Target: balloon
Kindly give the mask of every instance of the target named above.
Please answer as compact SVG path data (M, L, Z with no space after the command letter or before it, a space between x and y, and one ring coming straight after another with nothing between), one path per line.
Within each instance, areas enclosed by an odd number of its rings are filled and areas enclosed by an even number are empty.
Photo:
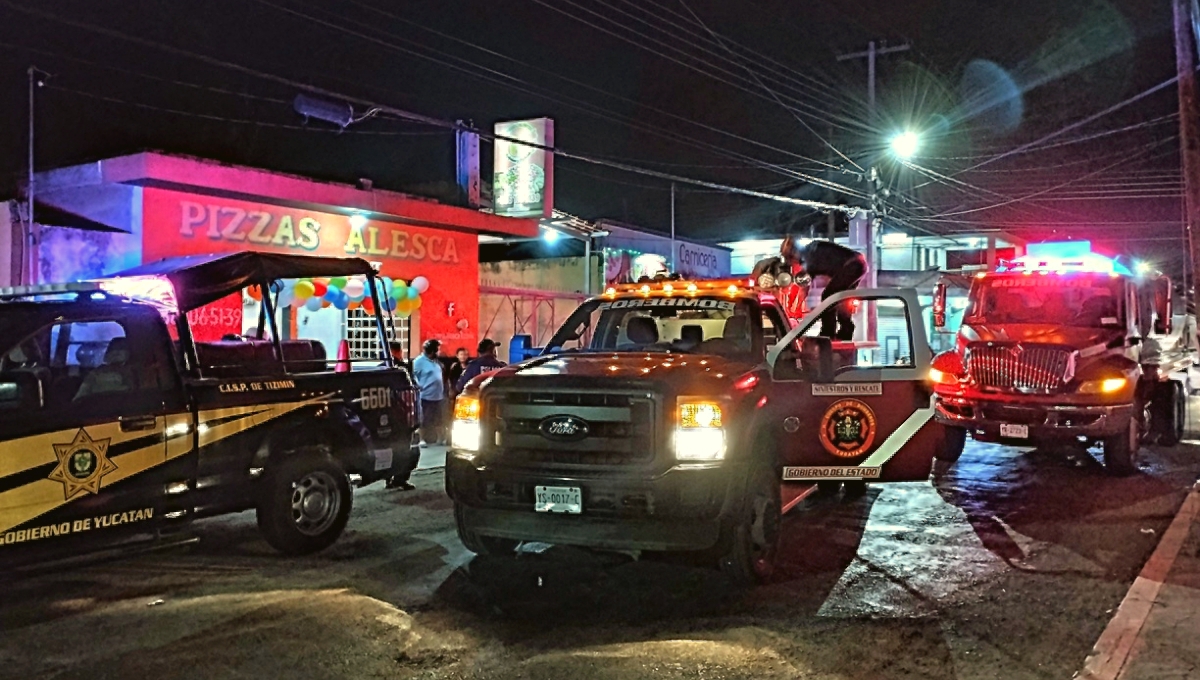
M314 295L315 291L315 287L312 281L302 279L296 283L293 290L296 299L301 300L307 299Z
M348 280L344 277L336 277L330 279L329 283L329 287L340 289L344 288Z
M414 287L409 287L407 290L407 299L413 300L419 297L421 291Z
M312 283L314 291L311 295L318 297L323 297L327 291L329 287L327 283L319 280L313 280Z
M422 298L418 297L412 300L412 306L414 311L420 308L422 304Z
M391 296L395 298L401 298L406 295L407 285L404 281L400 280L395 281L391 290Z
M332 306L332 302L328 299L324 297L321 301L321 307L324 308L328 308Z
M337 300L341 293L339 289L334 287L331 285L323 296L323 299L333 302Z
M278 295L276 299L276 306L280 308L291 306L295 300L295 296L292 290L284 289Z
M410 316L410 312L398 309L394 312L396 316L402 319L406 319Z
M400 301L397 305L397 312L400 313L409 314L415 309L413 300L407 298Z
M379 285L380 290L390 290L395 286L391 278L385 276L377 278L377 282Z
M269 283L269 288L272 293L278 293L282 291L285 286L285 282L281 280L276 280Z
M310 297L304 305L306 309L312 312L316 312L322 308L326 301L319 297Z
M374 314L375 305L373 299L369 297L365 297L361 303L361 307L366 313L370 314Z
M364 292L365 288L363 281L356 279L349 279L346 283L342 290L351 297L361 297Z
M416 289L419 293L423 293L427 291L429 286L429 281L423 276L418 276L411 282L411 287Z
M260 287L256 285L253 285L246 288L247 295L254 301L261 301L261 291Z
M353 310L359 308L360 304L361 304L360 300L356 300L352 298L348 301L347 309Z
M333 303L336 308L340 310L347 310L349 302L348 297L341 297Z
M394 298L390 298L387 305L388 311L393 312L397 311L398 306L398 301Z

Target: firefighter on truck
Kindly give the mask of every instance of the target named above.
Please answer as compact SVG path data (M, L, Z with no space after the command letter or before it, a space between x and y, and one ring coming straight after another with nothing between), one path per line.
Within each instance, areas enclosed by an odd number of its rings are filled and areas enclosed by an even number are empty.
M931 374L937 388L937 420L947 427L946 445L938 457L953 462L961 455L967 438L1023 446L1062 445L1084 447L1100 443L1107 471L1118 476L1135 473L1140 445L1149 438L1168 446L1180 441L1185 423L1185 389L1182 377L1194 363L1194 320L1173 314L1171 279L1142 267L1127 268L1121 262L1091 252L1086 242L1030 246L1030 254L1003 264L994 272L976 273L970 282L966 307L953 349L935 357ZM947 283L939 282L934 295L934 326L946 326Z
M406 471L416 455L414 390L406 373L394 366L380 334L377 357L350 372L348 362L334 361L318 340L282 339L274 332L285 313L275 308L279 280L303 277L363 277L368 290L375 290L375 272L365 260L244 253L165 260L112 278L82 283L0 290L0 566L3 570L180 532L193 519L254 508L263 537L276 549L287 554L311 553L334 543L347 523L353 500L351 484L365 485ZM262 303L256 334L210 342L195 340L186 313L241 291L256 286Z
M510 556L522 540L624 551L671 551L708 561L743 584L770 577L778 552L781 516L819 483L927 480L942 429L934 422L928 348L915 290L850 290L832 295L794 324L781 301L781 287L759 287L755 280L692 281L663 278L614 287L582 304L535 356L470 381L456 403L445 479L461 541L473 552ZM876 345L817 336L824 311L850 301L886 302L907 327L906 343L889 354Z

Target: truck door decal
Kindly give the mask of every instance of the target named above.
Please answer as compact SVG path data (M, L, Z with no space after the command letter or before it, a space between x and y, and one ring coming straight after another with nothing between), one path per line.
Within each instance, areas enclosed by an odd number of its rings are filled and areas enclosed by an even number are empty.
M935 396L930 396L928 407L917 410L889 435L876 451L869 456L861 465L861 467L879 467L896 455L905 444L924 426L933 418L935 411Z

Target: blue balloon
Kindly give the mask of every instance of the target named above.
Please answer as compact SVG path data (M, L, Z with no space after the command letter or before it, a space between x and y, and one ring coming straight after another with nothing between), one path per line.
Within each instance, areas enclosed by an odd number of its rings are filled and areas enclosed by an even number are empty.
M308 299L305 304L305 308L310 311L314 312L319 311L322 307L322 298L313 296Z
M417 289L409 286L406 290L406 295L408 299L417 299L420 293Z
M329 301L332 303L336 302L341 293L340 289L330 286L327 290L323 297L324 299Z
M395 311L397 307L397 300L394 298L388 298L387 305L389 311Z
M286 285L284 281L280 280L276 280L269 283L269 288L271 292L277 294L283 290Z
M333 304L334 307L340 310L344 310L348 308L349 299L343 295L342 297L335 301Z

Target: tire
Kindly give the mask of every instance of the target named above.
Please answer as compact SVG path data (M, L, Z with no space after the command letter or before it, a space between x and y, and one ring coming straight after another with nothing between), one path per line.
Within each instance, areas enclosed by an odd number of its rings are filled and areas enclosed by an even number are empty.
M940 448L937 453L936 458L943 462L950 463L957 462L961 456L964 450L968 434L966 428L946 425L944 439Z
M465 506L459 503L454 503L454 516L458 535L465 548L479 556L506 556L513 555L520 542L515 540L483 536L476 533L465 521Z
M1178 381L1169 381L1159 385L1155 391L1152 412L1152 425L1159 444L1166 446L1175 446L1183 439L1186 420L1186 402L1185 391Z
M1105 465L1109 474L1115 476L1128 476L1137 473L1137 458L1141 441L1141 429L1137 417L1131 417L1124 432L1105 438L1103 442L1103 453Z
M264 539L279 552L289 555L302 555L317 552L334 543L344 530L352 507L353 497L348 477L340 465L326 454L313 451L291 454L268 467L257 509L257 522Z
M773 573L778 552L781 520L780 473L772 461L762 460L753 463L748 475L739 510L726 524L717 545L718 567L735 585L748 587L766 581Z

